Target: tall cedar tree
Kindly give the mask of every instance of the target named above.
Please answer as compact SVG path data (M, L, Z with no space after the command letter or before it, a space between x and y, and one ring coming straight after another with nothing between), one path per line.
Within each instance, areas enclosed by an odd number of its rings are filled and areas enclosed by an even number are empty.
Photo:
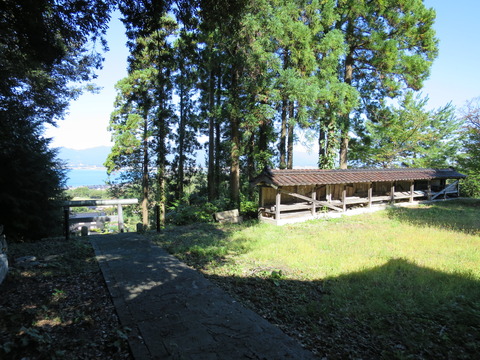
M166 15L168 4L154 1L125 1L120 4L120 8L124 17L123 21L126 25L131 55L129 59L130 67L129 71L139 68L150 66L156 69L156 76L151 94L156 104L155 109L153 141L155 149L157 176L156 203L160 206L160 220L163 225L165 220L167 194L167 157L169 153L170 123L174 117L174 111L172 101L173 82L172 75L174 66L173 55L173 48L169 37L173 35L178 27L174 19Z
M116 83L117 96L115 102L115 109L111 115L109 130L112 134L113 145L105 163L108 173L115 171L121 171L121 180L126 186L135 187L140 185L141 195L142 222L144 226L149 226L149 218L148 214L152 164L151 156L154 110L156 106L155 102L151 95L153 86L153 81L156 77L156 69L152 67L131 71L129 75Z
M193 160L190 156L199 146L197 139L199 125L196 110L197 106L194 97L194 93L197 75L197 63L196 42L194 34L187 31L185 28L180 31L180 35L175 44L174 49L174 58L175 70L173 78L175 90L178 97L177 114L178 112L178 123L176 129L174 138L175 148L173 149L176 154L173 163L173 168L175 188L175 198L180 201L184 201L184 187L188 175L187 171L193 172L194 167L192 164Z

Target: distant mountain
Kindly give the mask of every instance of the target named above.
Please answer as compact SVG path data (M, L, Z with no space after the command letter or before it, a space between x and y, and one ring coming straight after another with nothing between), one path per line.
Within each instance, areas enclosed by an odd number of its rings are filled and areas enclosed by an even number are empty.
M65 160L69 167L102 167L111 149L109 146L101 146L82 150L78 150L61 147L59 150L59 158ZM317 168L318 155L315 152L297 151L294 154L294 168ZM195 158L198 166L205 166L206 160L206 152L203 148L197 151Z
M109 153L110 153L111 147L107 146L98 146L100 147L88 148L90 149L77 150L63 147L59 148L59 158L67 162L68 167L102 167Z

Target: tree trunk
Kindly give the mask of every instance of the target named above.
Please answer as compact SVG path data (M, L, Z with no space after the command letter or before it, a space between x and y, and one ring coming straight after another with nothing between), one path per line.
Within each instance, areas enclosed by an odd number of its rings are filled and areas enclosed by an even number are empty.
M255 134L252 130L248 143L247 165L247 173L249 182L252 181L255 177ZM253 199L254 192L254 188L250 186L248 188L248 200L252 201Z
M326 132L323 126L320 126L318 141L319 149L319 163L323 162L322 161L322 158L324 158L326 154L326 147L327 143Z
M219 192L221 181L221 159L222 155L221 140L221 122L220 117L216 116L215 119L215 166L214 185L215 183L214 192L214 199L218 199L220 192ZM221 82L220 69L217 76L216 99L216 108L219 109L221 108Z
M287 156L287 169L293 169L293 156L294 134L295 121L294 112L294 102L290 100L289 105L289 112L288 131L288 135Z
M148 121L146 115L144 120L143 135L143 152L142 175L142 200L141 204L142 214L142 223L145 229L149 224L148 204L149 186L149 170L148 135Z
M185 144L185 122L186 124L185 115L185 93L184 85L180 83L180 122L178 132L179 130L179 150L178 173L177 196L178 201L183 198L184 184L184 174L185 152L184 148Z
M215 83L214 75L213 71L210 71L209 88L209 112L210 110L209 119L209 133L208 156L208 173L207 177L208 199L209 203L215 199L215 192L216 187L215 180L215 119L213 113L214 113L215 99L214 97Z
M232 96L231 100L233 104L230 114L231 141L230 162L230 199L232 206L239 208L240 206L240 140L239 123L238 88L239 70L233 65L232 71L231 96Z
M321 124L320 126L319 135L318 139L319 151L318 165L320 169L324 169L325 168L326 156L326 150L327 142L326 133Z
M349 139L350 121L349 114L345 114L342 118L341 131L340 154L339 158L340 164L340 169L346 169L348 166L348 149ZM353 53L353 48L350 48L345 60L345 64L344 81L346 84L351 85L353 77L354 62ZM346 37L350 38L353 36L354 26L353 22L351 21L347 24Z
M288 100L283 98L282 102L281 117L281 130L279 146L280 162L279 166L281 170L287 168L286 157L286 149L287 127L287 123L288 119L287 114Z
M340 159L339 157L340 165L340 169L347 169L348 165L348 159L347 157L348 153L348 149L349 139L348 134L345 134L342 132L340 152Z
M166 175L166 150L165 146L166 140L166 135L167 135L163 109L161 108L159 111L158 126L158 134L157 167L157 175L158 187L157 202L160 208L160 222L163 227L165 225L166 193L165 177Z
M266 119L264 119L260 125L259 128L258 153L262 155L260 158L261 159L258 165L258 167L263 169L264 167L268 165L268 160L265 160L266 158L265 154L268 152L268 126L269 126Z

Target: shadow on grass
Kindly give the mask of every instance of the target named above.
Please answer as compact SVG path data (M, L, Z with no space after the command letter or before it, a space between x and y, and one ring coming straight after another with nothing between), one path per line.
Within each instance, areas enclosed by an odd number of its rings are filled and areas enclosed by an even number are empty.
M383 265L321 280L306 281L289 278L289 273L267 272L249 277L209 275L208 270L203 270L204 276L218 284L243 303L293 337L321 358L336 359L356 358L361 359L420 359L472 359L480 352L480 281L471 274L448 273L420 266L404 259L391 259ZM270 332L259 318L241 310L233 300L190 268L180 263L157 247L150 248L149 241L124 234L103 238L97 242L102 249L102 262L108 262L107 270L112 273L114 298L124 297L130 312L135 316L146 340L157 341L160 335L165 346L175 341L179 357L188 356L199 346L216 346L212 351L219 358L232 358L233 350L249 351L254 342L256 349L270 350L276 346L284 346L286 351L293 348L282 339L273 340L274 331ZM219 244L228 244L232 230L207 224L169 230L170 244L187 241L205 248ZM198 269L212 263L212 259L198 260L198 256L183 258L187 264ZM197 234L198 226L210 233ZM229 258L215 253L220 259ZM214 342L209 338L214 333Z
M390 218L398 220L419 226L428 226L447 229L472 234L480 234L480 199L458 199L460 200L437 202L416 208L389 208L387 211Z
M392 259L383 265L375 268L318 281L301 281L268 277L262 278L251 278L208 276L240 300L322 357L335 359L352 358L473 358L480 350L480 282L471 276L458 274L449 274L422 267L402 259Z

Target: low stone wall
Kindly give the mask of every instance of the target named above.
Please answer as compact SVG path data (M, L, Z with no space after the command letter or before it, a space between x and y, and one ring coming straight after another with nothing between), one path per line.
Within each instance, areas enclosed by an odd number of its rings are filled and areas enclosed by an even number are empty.
M8 249L5 235L3 233L3 225L0 225L0 284L2 283L6 276L8 271L8 262L7 253Z

